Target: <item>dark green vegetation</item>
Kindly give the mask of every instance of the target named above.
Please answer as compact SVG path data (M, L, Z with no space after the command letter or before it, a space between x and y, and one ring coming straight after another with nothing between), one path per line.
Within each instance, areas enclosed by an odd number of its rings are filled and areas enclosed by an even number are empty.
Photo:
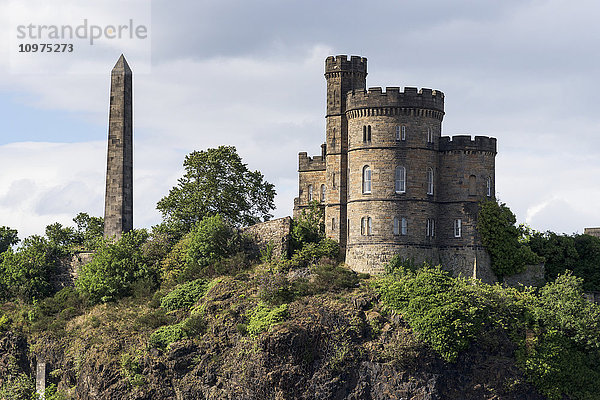
M584 234L560 235L549 231L542 233L523 225L516 226L516 217L504 203L493 201L486 201L481 203L478 224L478 228L482 242L490 254L494 271L498 277L509 276L523 271L526 265L544 262L547 281L554 281L559 275L569 271L583 280L583 287L585 291L600 291L600 238Z
M482 207L482 230L495 239L485 245L505 250L492 253L499 272L505 275L519 271L531 255L557 261L549 272L557 278L541 288L508 288L450 276L439 267L406 265L397 257L380 278L357 274L340 265L338 244L323 237L322 212L317 203L293 223L290 257L275 258L268 248L256 253L236 226L244 219L197 208L189 223L165 213L165 222L149 231L134 230L115 242L102 241L102 220L82 214L75 218L77 229L50 224L44 237L30 237L16 250L17 234L6 227L0 230L6 248L0 257L0 399L30 399L34 388L32 359L43 358L49 366L47 399L89 398L100 392L103 398L147 399L196 398L275 399L338 399L433 398L488 399L594 399L600 391L600 307L584 300L583 288L593 283L595 243L592 239L533 233L515 226L514 215L503 205ZM94 258L80 269L76 287L57 288L52 279L62 260L81 249L95 249ZM270 209L247 211L254 218L263 218ZM588 274L585 282L574 275ZM567 266L577 272L563 272Z

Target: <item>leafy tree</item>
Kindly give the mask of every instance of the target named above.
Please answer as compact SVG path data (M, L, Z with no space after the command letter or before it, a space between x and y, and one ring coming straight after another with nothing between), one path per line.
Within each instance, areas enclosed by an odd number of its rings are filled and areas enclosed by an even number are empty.
M104 230L104 221L102 217L93 217L86 213L81 212L72 220L77 224L76 232L79 243L81 243L85 249L95 249L102 241Z
M274 185L265 181L263 175L258 171L250 171L242 161L233 146L222 146L204 151L195 151L186 156L184 162L185 173L176 186L171 189L168 195L158 202L157 209L161 211L165 220L184 233L206 216L220 214L225 220L234 225L251 225L264 220L268 220L272 215L268 212L274 209L274 198L275 194Z
M9 249L11 246L15 245L20 241L18 235L18 231L5 226L0 226L0 253L2 253Z
M232 227L218 214L202 219L192 231L187 254L187 262L202 267L206 267L213 264L226 257L235 253L239 248L239 237Z
M308 209L303 209L298 217L293 222L291 236L291 244L292 250L297 250L302 248L304 244L313 243L317 243L325 237L324 232L324 210L317 201L312 201Z
M529 246L520 242L526 233L525 228L516 226L516 217L508 207L503 203L498 202L494 200L489 200L481 203L479 212L477 228L481 236L482 243L490 255L494 273L500 278L518 273L523 271L526 265L541 263L543 259L534 253Z
M41 299L53 293L52 279L60 263L60 258L64 255L63 250L41 236L33 235L24 240L22 246L16 251L10 249L0 255L0 286L4 286L5 297L10 298L17 297L28 302L34 299Z
M157 282L157 271L147 263L143 256L142 247L148 237L148 233L144 230L135 230L123 234L122 238L114 243L107 241L98 249L91 262L81 267L76 284L77 288L84 296L88 296L91 303L109 302L131 294L134 283L144 279L150 287Z
M77 235L75 231L72 227L63 227L61 223L56 222L56 223L46 226L45 231L46 236L51 244L59 247L66 248L71 246L75 243L79 241Z

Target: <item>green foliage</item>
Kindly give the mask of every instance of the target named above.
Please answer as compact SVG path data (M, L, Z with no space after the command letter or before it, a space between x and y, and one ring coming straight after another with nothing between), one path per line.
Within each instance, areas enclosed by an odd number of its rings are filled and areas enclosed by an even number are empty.
M186 268L187 264L187 256L191 240L191 234L187 234L176 243L166 257L161 262L161 274L164 281L175 281L183 272Z
M18 298L26 301L31 301L35 298L40 299L52 294L53 288L51 281L64 253L62 249L51 243L43 237L34 235L24 240L22 246L15 251L9 249L0 255L0 288L4 290L0 294L6 299Z
M293 221L291 235L291 250L294 251L301 249L305 244L312 243L317 243L325 237L324 232L324 208L316 201L310 202L310 208L302 210L298 218Z
M274 209L274 198L275 194L274 185L265 181L263 175L258 171L250 171L242 161L233 146L221 146L215 149L209 149L205 151L195 151L186 156L184 162L185 173L176 186L171 189L168 195L158 202L157 209L161 211L166 221L171 222L185 233L193 226L205 217L218 214L233 225L250 225L271 218L270 210Z
M188 309L198 301L214 284L207 280L203 279L197 279L193 281L179 285L173 290L162 298L161 303L161 307L169 311L173 311L179 309Z
M538 232L534 232L531 236L529 244L533 251L539 255L545 257L545 272L547 280L554 280L559 274L563 274L567 270L571 270L576 275L584 279L583 287L587 291L595 291L600 290L600 239L589 235L560 235L549 231L544 233Z
M52 383L48 385L47 384L44 394L44 399L42 400L68 400L68 398L66 394L57 388L56 384ZM39 400L38 396L34 394L32 400Z
M516 274L522 272L526 265L537 264L544 260L534 253L529 246L522 244L520 240L525 233L524 229L516 226L516 217L512 212L504 203L500 203L494 200L488 200L480 203L479 213L477 227L481 237L482 243L490 255L494 273L500 278Z
M88 213L80 212L73 220L77 226L75 233L77 238L77 242L86 250L93 250L102 244L102 242L104 231L104 219L101 217L94 217L87 214Z
M187 254L187 262L202 267L207 267L232 254L239 249L239 237L230 225L226 223L222 216L218 215L205 217L198 223L192 231Z
M261 302L254 308L248 311L247 316L249 320L246 330L250 335L255 336L262 332L270 330L273 326L286 320L289 316L287 303L274 307L270 307L264 303Z
M36 303L34 308L31 313L31 322L33 322L33 329L39 331L44 330L53 332L58 335L64 330L67 322L74 317L82 314L85 309L85 301L80 297L78 292L73 287L65 287L58 292L53 296Z
M150 282L156 282L157 276L157 271L148 265L142 254L142 246L149 236L145 230L135 230L124 234L116 243L108 242L98 249L91 262L81 267L76 284L79 292L88 297L92 304L111 301L132 294L132 285L138 280L146 279Z
M482 328L482 310L478 306L462 281L451 278L448 273L444 271L439 267L425 267L415 272L407 270L398 270L395 275L384 278L377 281L376 287L385 305L402 314L422 340L426 342L447 361L454 361L460 351L465 350Z
M144 354L139 350L134 349L122 354L120 362L120 370L122 375L129 381L131 385L136 386L140 386L146 384L145 378L142 373L143 369L141 364L141 360Z
M163 349L167 348L171 344L177 341L184 339L186 335L181 323L179 324L169 325L160 327L156 331L151 334L149 343L151 347Z
M33 379L23 373L6 377L0 389L0 399L5 400L23 400L34 399L35 393L35 383Z
M16 245L20 241L18 235L18 231L5 226L0 226L0 253L2 253L9 249L12 246Z
M316 264L323 258L328 258L334 260L339 259L340 253L339 244L334 240L327 238L325 238L316 243L313 242L304 244L301 249L295 251L290 259L291 260L283 260L278 263L280 269L285 270L306 267Z
M75 243L79 241L79 239L74 229L70 227L63 227L61 223L56 222L56 223L46 226L45 230L45 234L51 244L57 247L65 248L65 249L71 246Z

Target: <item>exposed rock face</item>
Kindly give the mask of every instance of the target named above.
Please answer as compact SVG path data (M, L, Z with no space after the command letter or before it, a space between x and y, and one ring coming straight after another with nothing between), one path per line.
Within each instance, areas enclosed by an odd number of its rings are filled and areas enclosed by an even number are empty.
M542 399L514 365L514 345L501 333L493 334L461 355L456 363L446 363L419 342L399 315L387 315L377 308L377 301L371 294L356 290L343 296L328 294L302 298L289 304L289 320L255 337L243 334L240 327L250 303L244 303L240 294L248 288L242 278L231 278L212 289L203 301L205 328L195 339L176 342L164 351L153 349L123 333L125 329L114 316L126 313L120 305L111 306L116 314L95 329L92 316L85 316L68 328L64 337L41 336L34 347L49 365L50 379L75 399L229 399L233 400L326 399L378 400L401 399ZM8 353L12 355L22 370L32 372L27 360L27 342L15 335L6 333L0 340L0 381ZM123 353L136 354L135 367L124 367ZM138 322L124 314L122 321L128 321L129 329Z

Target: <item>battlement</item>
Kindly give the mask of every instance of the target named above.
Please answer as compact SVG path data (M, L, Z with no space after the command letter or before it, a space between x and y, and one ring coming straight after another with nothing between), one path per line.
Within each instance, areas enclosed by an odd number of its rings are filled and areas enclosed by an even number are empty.
M473 141L470 135L457 135L455 136L444 136L440 137L439 146L440 151L464 150L479 151L483 151L497 153L497 139L492 137L482 136L475 136Z
M351 71L360 72L367 74L367 59L363 57L357 56L351 56L349 61L347 55L339 55L335 56L330 56L326 58L325 63L325 74L336 72L347 72Z
M354 90L348 93L347 102L347 110L378 107L389 107L412 108L430 109L442 112L444 111L444 96L443 92L426 88L418 89L414 87L406 87L401 92L399 87L386 87L384 92L380 87L372 87L367 90Z
M326 161L326 144L321 145L322 152L320 156L309 157L307 152L299 152L299 172L308 171L324 171L326 168L325 159Z

